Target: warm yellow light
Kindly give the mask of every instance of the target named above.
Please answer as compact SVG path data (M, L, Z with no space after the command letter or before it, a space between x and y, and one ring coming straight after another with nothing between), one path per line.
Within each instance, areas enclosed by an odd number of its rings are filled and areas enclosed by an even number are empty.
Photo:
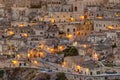
M80 20L84 20L85 18L85 16L80 16Z
M45 19L41 18L40 17L40 21L43 21Z
M37 62L35 59L34 64L38 64L38 60Z
M18 60L20 57L19 53L17 56Z
M26 55L28 56L28 58L32 57L29 55L31 54Z
M102 19L104 17L101 16L97 16L98 19Z
M53 53L55 53L55 49L51 48L50 51Z
M52 18L50 21L51 23L55 23L55 19Z
M73 36L74 35L70 34L66 36L70 39L74 38L73 37Z
M32 25L37 25L37 23L36 22L32 22Z
M64 49L63 46L58 46L58 50L62 51Z
M63 68L64 67L68 64L64 61L63 63L62 63Z
M110 29L114 29L114 27L113 26L109 26L106 28Z
M42 50L44 48L44 44L41 44L40 47Z
M93 58L94 60L98 60L98 56L95 52L95 54L93 54Z
M50 50L49 46L48 48L47 46L47 50Z
M76 66L77 70L81 71L81 66L77 65L79 66Z
M117 29L120 30L120 26L119 25Z
M20 24L19 27L24 27L25 25L24 24Z
M80 36L82 32L81 30L80 30L75 33L79 36Z
M51 49L51 51L54 51L54 49Z
M35 51L31 50L30 49L29 54L33 54L34 52Z
M14 60L11 62L15 65L19 62L15 60Z
M120 13L115 13L115 16L118 17L120 16Z
M70 19L71 22L75 21L75 20L72 16Z
M85 70L87 75L89 73L89 69L87 68Z
M79 31L75 32L78 34L79 34Z
M22 36L24 37L28 37L28 34L27 33L23 33Z
M85 44L82 46L85 48L87 48L87 45Z
M8 34L10 35L14 35L14 32L13 31L9 31Z
M43 58L44 57L44 53L43 52L39 52L40 57Z

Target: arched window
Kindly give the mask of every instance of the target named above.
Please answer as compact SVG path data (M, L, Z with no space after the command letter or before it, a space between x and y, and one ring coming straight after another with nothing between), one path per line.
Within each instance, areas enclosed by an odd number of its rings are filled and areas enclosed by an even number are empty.
M75 11L77 11L77 7L75 7Z
M67 29L67 32L70 32L70 29Z
M26 63L24 63L24 66L26 66Z
M75 28L74 27L73 32L75 32Z
M19 63L19 66L21 66L21 63Z
M90 72L90 76L91 75L94 73Z

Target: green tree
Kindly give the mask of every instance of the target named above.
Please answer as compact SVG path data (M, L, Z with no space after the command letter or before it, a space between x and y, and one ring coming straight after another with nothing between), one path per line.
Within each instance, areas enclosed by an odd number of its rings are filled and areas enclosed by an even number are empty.
M68 80L64 73L59 73L55 76L57 76L57 79L55 80Z
M2 70L0 70L0 77L2 78L4 75L4 71Z
M77 49L73 46L69 46L64 50L61 52L64 53L64 57L71 56L78 56L78 54L79 54Z

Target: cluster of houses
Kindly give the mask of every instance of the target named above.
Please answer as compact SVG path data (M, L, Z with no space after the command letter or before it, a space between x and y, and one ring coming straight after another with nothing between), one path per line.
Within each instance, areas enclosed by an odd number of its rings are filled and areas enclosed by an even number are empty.
M111 60L114 65L116 66L120 66L120 52L119 54L120 46L120 0L37 0L36 4L35 2L31 0L21 0L24 1L18 0L12 0L1 2L4 0L0 0L1 1L0 8L0 55L8 55L19 53L27 54L28 50L32 48L37 47L39 46L41 42L45 42L45 45L54 47L58 45L64 45L68 44L74 46L78 49L79 55L79 56L65 58L65 61L68 63L67 66L72 68L74 67L73 63L76 65L81 65L85 67L90 67L93 72L94 73L90 72L89 75L96 74L100 72L100 71L105 72L104 70L107 70L105 66L105 68L101 70L101 62L95 63L92 57L92 56L95 52L99 57L100 61L101 60L109 56L111 57L105 61L110 60ZM89 64L93 64L97 67L93 70L93 65L87 65ZM116 69L117 72L120 73L120 70ZM34 5L30 5L30 3L34 3ZM5 4L10 4L9 7ZM95 74L94 70L97 72ZM24 4L27 3L29 4ZM115 56L110 56L113 55Z

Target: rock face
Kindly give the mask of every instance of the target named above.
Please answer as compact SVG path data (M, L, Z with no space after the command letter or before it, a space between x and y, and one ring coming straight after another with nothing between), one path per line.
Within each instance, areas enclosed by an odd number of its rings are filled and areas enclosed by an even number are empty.
M22 80L20 79L26 80L30 80L34 78L36 73L38 72L34 69L22 68L7 68L5 69L4 70L4 79L2 80Z
M37 80L50 80L50 75L45 73L41 73L34 79Z

